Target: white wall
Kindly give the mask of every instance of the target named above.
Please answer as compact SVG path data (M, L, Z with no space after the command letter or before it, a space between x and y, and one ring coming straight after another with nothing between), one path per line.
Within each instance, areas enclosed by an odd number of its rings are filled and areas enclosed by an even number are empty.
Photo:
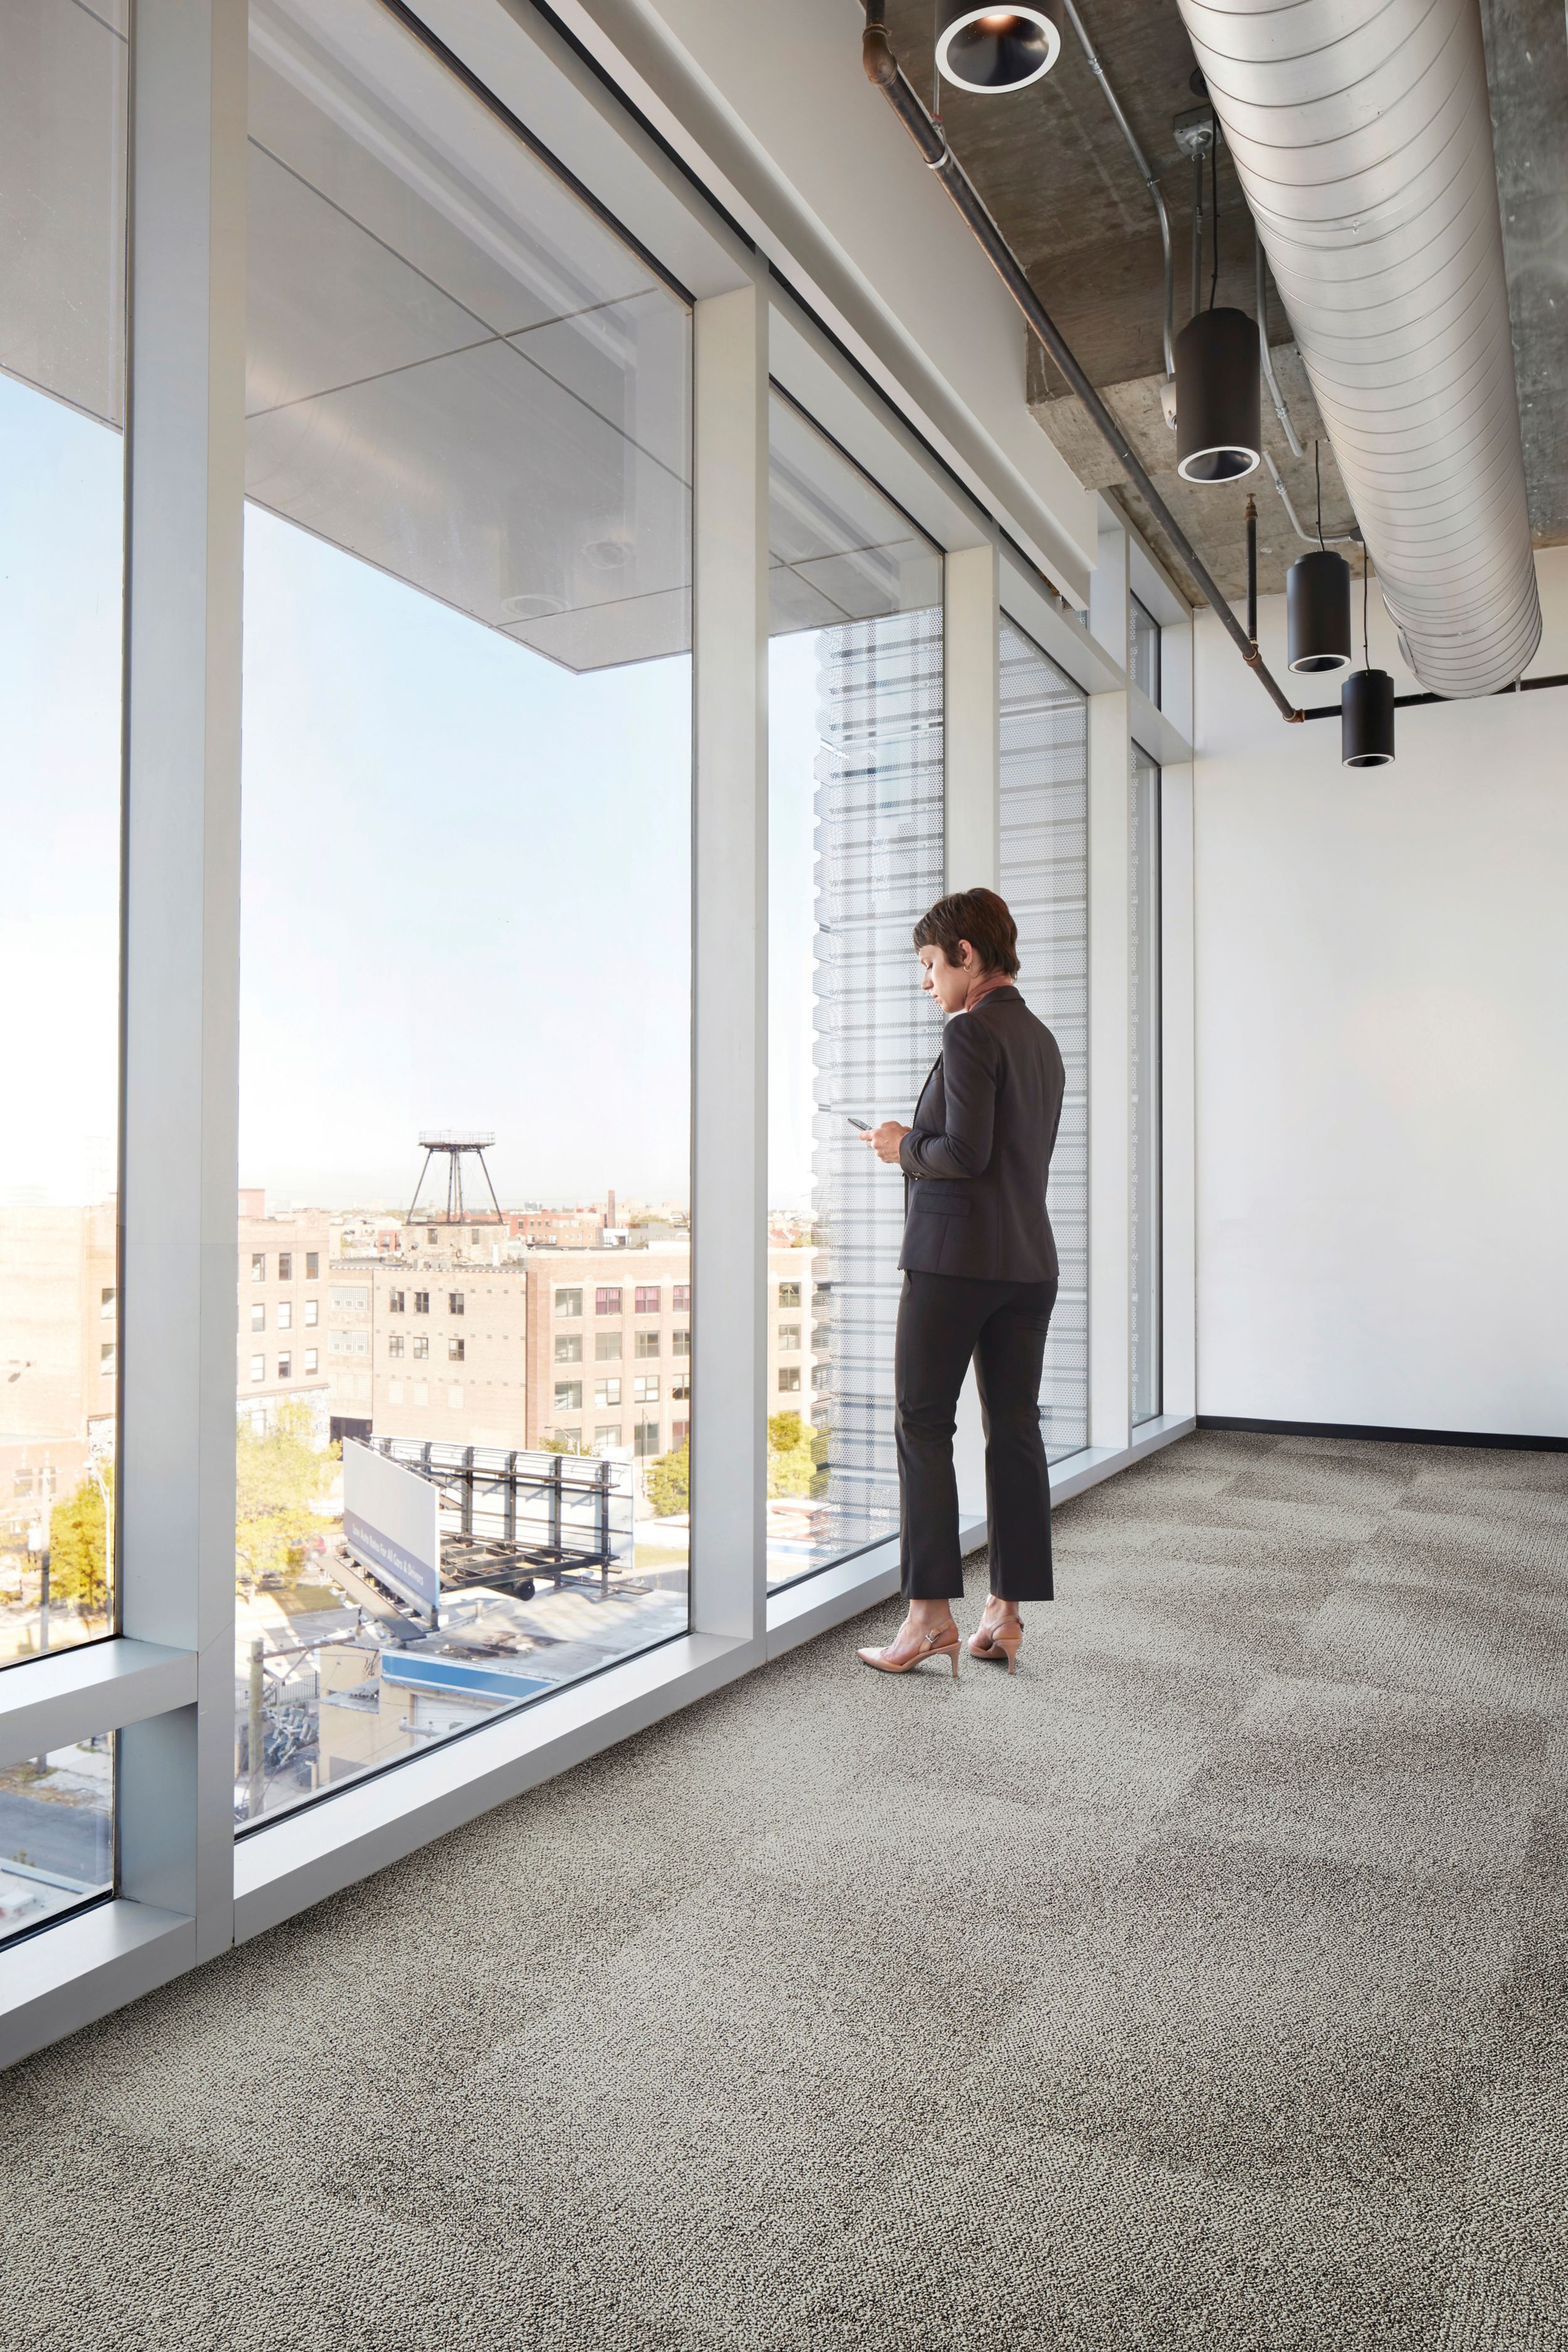
M1342 769L1337 719L1286 728L1208 614L1196 629L1195 841L1198 1410L1214 1414L1513 1434L1568 1434L1568 688L1398 712L1396 762L1379 772ZM1533 674L1568 673L1568 548L1538 557L1547 629ZM1373 590L1372 654L1404 692L1418 690L1399 662ZM1266 599L1259 618L1265 657L1284 677L1283 599ZM1330 681L1300 681L1302 700L1338 700Z

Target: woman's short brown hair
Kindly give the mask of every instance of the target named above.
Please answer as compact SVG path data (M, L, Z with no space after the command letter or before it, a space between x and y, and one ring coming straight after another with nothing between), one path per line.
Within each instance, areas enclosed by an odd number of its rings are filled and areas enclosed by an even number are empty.
M916 923L912 937L916 950L927 945L938 946L950 964L961 962L961 944L967 940L984 968L1016 977L1019 970L1016 926L1004 899L987 888L977 888L940 898Z

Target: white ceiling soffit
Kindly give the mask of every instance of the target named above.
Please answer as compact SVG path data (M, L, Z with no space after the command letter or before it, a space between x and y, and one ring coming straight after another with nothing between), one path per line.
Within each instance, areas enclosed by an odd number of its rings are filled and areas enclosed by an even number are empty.
M1096 551L1094 499L1034 424L1026 405L1026 331L1016 308L902 129L861 70L859 0L552 0L559 16L840 339L975 495L1074 602L1084 603ZM442 0L444 20L496 0ZM527 0L501 0L521 20Z
M574 670L658 658L689 646L689 311L650 268L388 13L364 0L252 0L250 272L247 403L247 493L269 509Z
M770 404L769 588L771 635L782 635L940 606L942 593L942 553L858 468L775 391Z
M0 72L0 151L5 153L7 215L0 225L0 369L115 428L123 425L125 144L128 0L108 0L95 13L55 0L4 0L5 70Z
M1477 0L1180 0L1180 6L1282 298L1344 482L1411 668L1427 690L1452 697L1489 694L1521 677L1540 643L1541 619L1529 523L1484 52Z

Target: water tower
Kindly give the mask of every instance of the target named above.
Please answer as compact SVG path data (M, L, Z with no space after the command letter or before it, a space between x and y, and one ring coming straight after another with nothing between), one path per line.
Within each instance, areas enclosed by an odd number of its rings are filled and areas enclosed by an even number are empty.
M485 1151L495 1144L495 1134L467 1129L420 1132L418 1142L426 1154L405 1223L415 1223L418 1201L433 1160L441 1155L447 1161L447 1198L444 1211L430 1206L419 1215L426 1224L467 1225L486 1223L505 1223L485 1160ZM471 1210L464 1204L464 1160L468 1154L473 1156L492 1204L492 1212Z

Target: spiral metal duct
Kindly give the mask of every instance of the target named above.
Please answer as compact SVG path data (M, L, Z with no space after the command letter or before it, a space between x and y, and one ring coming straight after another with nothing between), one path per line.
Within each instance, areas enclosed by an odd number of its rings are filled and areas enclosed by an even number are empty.
M1178 0L1252 211L1405 657L1426 690L1451 697L1487 694L1518 678L1537 648L1542 628L1530 531L1479 0Z

